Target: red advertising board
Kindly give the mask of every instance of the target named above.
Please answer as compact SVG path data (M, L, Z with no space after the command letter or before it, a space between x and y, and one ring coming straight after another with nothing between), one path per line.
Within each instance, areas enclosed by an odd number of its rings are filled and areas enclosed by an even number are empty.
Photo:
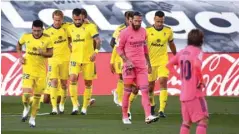
M224 53L213 53L211 54L205 54L204 57L203 67L204 79L206 81L207 87L203 92L208 96L239 96L239 53L222 54ZM21 66L18 61L16 53L1 53L1 95L12 96L18 96L22 94L21 85ZM109 65L111 53L99 53L96 61L98 78L93 82L93 95L111 95L111 90L115 89L117 80L117 76L111 73ZM178 95L180 92L180 86L181 82L177 76L177 74L171 74L169 78L168 85L168 91L170 95ZM82 79L80 76L79 81L79 94L83 94L84 84ZM159 86L157 85L155 89L155 94L159 93Z

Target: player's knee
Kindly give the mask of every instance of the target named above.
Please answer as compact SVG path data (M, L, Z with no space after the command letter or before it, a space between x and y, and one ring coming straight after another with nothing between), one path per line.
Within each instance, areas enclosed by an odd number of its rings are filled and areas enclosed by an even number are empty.
M207 125L209 121L210 120L206 117L202 119L197 123L200 124Z
M139 90L146 92L150 91L149 90L148 85L143 85L145 86L139 86Z
M90 80L85 80L85 86L87 87L91 87L92 85L92 81Z
M138 88L134 85L132 85L132 93L136 95L138 94Z
M67 89L67 81L65 82L66 81L62 81L61 84L62 89L65 90Z
M52 79L51 82L51 86L56 88L58 85L58 79Z
M31 93L31 88L23 88L22 91L23 89L23 93Z
M70 79L69 77L70 82L77 82L77 76L75 75L70 75Z
M149 85L149 92L152 93L154 89L154 86L151 82Z
M119 74L119 79L122 80L123 80L123 78L122 74Z
M167 88L167 78L162 78L159 80L160 86L162 88Z
M192 124L192 122L190 121L184 121L181 123L190 127Z

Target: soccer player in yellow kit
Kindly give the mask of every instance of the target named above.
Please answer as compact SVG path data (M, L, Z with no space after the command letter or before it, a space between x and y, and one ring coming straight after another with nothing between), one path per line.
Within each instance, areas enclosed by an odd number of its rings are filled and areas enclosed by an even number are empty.
M158 78L159 79L160 85L160 98L159 96L160 107L158 112L160 117L166 117L164 113L168 96L167 89L167 84L168 76L169 72L166 66L168 62L168 53L167 48L169 44L169 46L171 50L174 55L176 54L176 48L173 39L173 32L171 28L163 25L165 17L164 12L158 10L155 14L154 19L154 23L153 25L146 28L147 34L147 41L149 52L150 61L152 68L152 73L148 75L149 83L150 100L151 104L151 114L154 114L155 103L154 100L154 92L155 82Z
M99 51L101 42L99 36L99 34L97 28L94 24L90 23L89 24L85 23L84 22L84 16L81 9L77 8L75 8L72 13L72 16L74 24L71 24L68 28L68 32L69 36L71 39L72 51L70 59L70 67L69 71L70 79L70 83L69 87L71 99L73 106L72 116L78 114L78 106L76 101L78 96L77 92L77 88L78 76L81 71L82 74L84 79L85 85L83 104L81 111L82 116L87 114L87 107L88 107L92 92L92 80L96 78L95 61L96 56ZM95 50L94 47L94 40L96 43Z
M110 44L113 49L110 62L111 70L112 73L120 75L119 76L119 80L118 78L117 86L116 90L113 90L112 93L114 97L114 103L119 106L122 106L122 102L124 86L122 76L122 69L123 63L122 59L118 54L116 51L116 43L118 40L118 39L120 32L121 31L127 27L127 26L131 25L133 17L133 11L126 11L124 15L125 17L125 23L121 24L114 32L112 36L112 38ZM129 117L131 120L130 107L130 106L134 99L136 98L138 91L135 87L134 89L130 96L129 103L130 104L129 107L128 111Z
M48 61L48 66L49 78L51 82L50 91L51 102L52 106L52 110L51 114L55 116L58 112L57 106L58 88L61 92L61 101L59 105L59 109L60 113L64 113L64 106L67 94L67 83L69 72L69 68L70 52L68 38L67 31L67 27L71 24L69 23L63 23L63 16L64 18L63 12L59 10L55 10L52 15L53 20L53 24L44 31L46 33L50 36L53 43L53 56ZM59 83L59 78L60 80L61 87L58 87Z
M40 20L34 20L32 26L32 33L25 33L19 40L17 44L17 51L19 56L20 64L21 62L23 68L22 85L23 94L22 96L22 100L24 107L22 118L23 123L27 120L29 111L30 111L30 97L33 91L34 98L32 103L31 116L29 120L30 127L35 127L36 125L35 120L41 96L46 86L46 58L48 58L52 56L53 55L53 51L51 39L50 39L49 35L43 34L43 22ZM23 56L22 51L22 46L24 45L26 46L26 50L25 57Z

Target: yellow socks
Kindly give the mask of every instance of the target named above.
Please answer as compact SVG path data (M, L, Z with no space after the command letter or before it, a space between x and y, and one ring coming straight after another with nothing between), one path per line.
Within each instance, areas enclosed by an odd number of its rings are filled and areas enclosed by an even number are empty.
M166 105L168 97L168 93L166 88L162 88L160 92L160 99L159 97L160 101L160 106L159 113L160 111L164 112Z
M90 87L86 87L84 91L83 103L83 107L81 108L86 109L87 109L88 106L92 95L92 86L88 86Z
M122 103L123 93L124 87L123 80L118 80L116 91L116 92L118 96L118 102L121 103Z
M24 106L24 107L28 107L30 103L30 93L23 93L22 98L22 102Z
M155 92L149 92L150 104L151 106L155 106L154 93Z
M133 101L137 98L137 93L136 96L133 92L132 94L131 92L129 100L128 112L130 112L131 105Z
M73 107L78 107L78 98L77 83L75 82L70 82L69 88L70 94L71 99Z
M52 88L51 86L50 91L51 95L50 93L52 107L53 109L57 109L57 88L53 87Z
M35 118L38 111L39 104L40 102L40 98L42 97L38 96L34 96L33 100L31 113L31 117L34 117Z
M61 89L61 99L60 104L63 105L65 104L65 102L67 94L67 89Z

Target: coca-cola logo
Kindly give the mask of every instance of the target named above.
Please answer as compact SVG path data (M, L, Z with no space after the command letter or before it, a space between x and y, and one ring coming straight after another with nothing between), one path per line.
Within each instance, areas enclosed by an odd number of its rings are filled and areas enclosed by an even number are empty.
M212 54L210 55L204 59L203 63L202 68L204 74L203 77L206 83L206 88L203 89L204 93L208 96L216 95L217 96L239 96L239 61L238 54L234 54L236 55L234 56L227 54ZM168 82L169 86L169 93L173 95L174 94L179 94L180 92L179 87L180 89L181 82L178 77L177 78L174 74L169 80ZM178 74L179 73L179 69L177 69ZM170 88L172 87L177 87L175 88Z
M207 86L203 91L207 96L239 96L239 54L205 54L204 59L202 67L204 75L203 76ZM1 80L1 95L18 96L22 94L21 85L21 76L22 78L21 70L22 68L17 57L15 57L16 53L2 53L1 56L2 61ZM169 78L168 83L168 91L170 95L176 95L180 94L180 88L181 82L179 78L179 69L176 70L178 74L174 74ZM111 88L107 87L107 86L111 79L103 81L106 82L100 84L106 85L104 91L103 89L101 94L109 95ZM108 67L106 63L104 68ZM156 94L161 91L155 91ZM109 71L104 73L110 73ZM102 69L98 71L103 71Z

